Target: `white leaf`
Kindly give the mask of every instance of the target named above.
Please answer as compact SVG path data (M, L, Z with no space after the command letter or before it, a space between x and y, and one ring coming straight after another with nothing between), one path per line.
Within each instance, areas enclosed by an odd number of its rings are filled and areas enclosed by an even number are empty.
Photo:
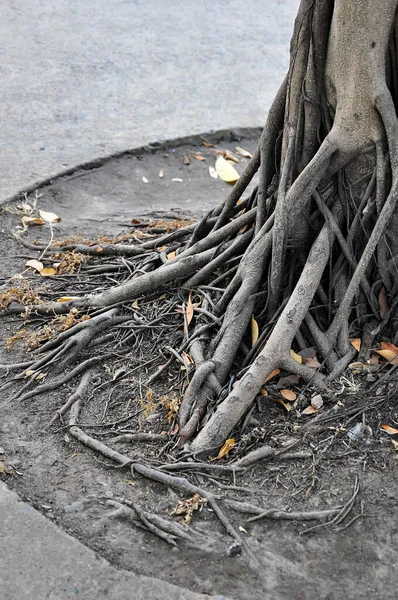
M209 173L212 178L217 179L218 179L218 175L216 170L211 166L209 166Z
M45 221L49 223L59 222L61 219L59 216L54 213L50 212L42 211L40 209L39 213L40 217Z
M44 268L43 263L35 259L30 259L32 260L28 260L25 264L25 266L30 267L39 272Z

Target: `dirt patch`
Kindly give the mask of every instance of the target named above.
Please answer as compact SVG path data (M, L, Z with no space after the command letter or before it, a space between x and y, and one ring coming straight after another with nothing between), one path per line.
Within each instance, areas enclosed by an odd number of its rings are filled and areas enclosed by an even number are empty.
M111 461L83 446L71 435L66 420L46 428L54 414L76 390L76 379L55 390L26 399L13 398L20 388L19 381L2 389L0 432L0 459L6 468L0 476L21 495L60 526L118 566L166 580L208 594L222 593L232 598L395 598L398 530L394 518L398 498L397 458L388 435L379 431L382 423L396 424L398 417L394 380L379 386L364 373L337 383L324 400L326 409L338 405L342 410L340 420L330 420L303 440L300 431L312 417L298 417L272 398L280 398L276 380L269 383L268 395L260 399L247 419L245 431L226 459L209 463L224 465L263 445L279 450L298 440L290 459L282 454L236 474L213 471L189 473L189 480L221 497L284 512L323 511L346 505L350 510L346 519L303 533L320 522L265 518L248 524L251 515L240 513L223 504L226 513L245 541L244 551L234 556L233 539L227 535L208 504L193 512L192 523L183 530L194 532L193 540L179 540L175 549L116 511L114 503L125 500L182 526L184 515L170 516L184 495L160 484L131 474L129 468L116 468ZM175 221L190 222L225 198L229 186L209 174L218 149L233 151L237 145L253 152L255 139L206 138L217 147L204 146L199 137L184 145L169 145L145 150L82 169L54 181L25 198L32 205L36 197L40 209L58 214L62 220L54 226L56 239L79 243L82 239L104 245L116 241L146 240ZM182 302L172 286L161 294L156 294L134 309L137 317L153 324L131 338L131 352L122 352L128 332L122 326L106 344L111 355L95 367L88 394L80 415L80 426L92 436L129 457L156 467L178 457L168 434L175 427L173 402L181 395L190 365L177 360L150 387L141 384L171 356L165 348L183 340ZM52 279L25 272L25 280L48 300L95 290L121 273L119 266L113 271L111 258L105 274L91 257ZM19 200L1 215L0 274L5 279L23 272L26 259L40 258L41 253L22 246L10 234L20 222L14 208ZM1 322L0 364L29 360L23 342L17 340L11 353L5 344L24 324L19 317L8 315ZM22 238L28 244L49 242L50 228L37 227ZM42 317L31 316L26 327L32 345L42 330ZM117 436L138 432L159 436L150 442L114 441ZM347 506L357 480L360 488L352 507ZM59 256L43 266L49 269L54 262L71 261L70 257ZM236 169L241 173L247 161L241 157ZM63 325L46 318L49 329ZM11 375L4 372L3 383L10 382Z

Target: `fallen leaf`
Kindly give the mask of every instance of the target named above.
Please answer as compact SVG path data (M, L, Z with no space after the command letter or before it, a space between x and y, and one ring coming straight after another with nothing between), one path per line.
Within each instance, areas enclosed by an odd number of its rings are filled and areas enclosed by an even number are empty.
M56 269L52 268L45 268L40 271L40 275L44 276L44 277L48 276L52 276L57 274L57 273Z
M217 179L218 179L218 175L216 170L211 166L209 166L209 173L212 178Z
M292 401L296 400L297 396L295 392L291 390L287 389L284 389L280 390L281 395L287 400Z
M134 217L131 221L132 224L140 224L141 222L141 221L135 218Z
M379 350L375 350L373 351L380 355L393 365L396 364L395 360L393 359L397 359L398 355L398 353L393 350L387 349L383 349Z
M149 180L144 176L142 176L142 181L147 184L148 182L149 184Z
M43 211L39 210L39 214L41 218L45 221L49 223L52 223L61 221L61 218L57 215L55 213Z
M303 363L303 357L298 354L291 349L290 352L291 357L297 362L301 364Z
M42 372L38 374L35 378L36 381L39 381L44 379L47 375L47 373L44 373Z
M24 216L20 219L25 227L36 226L41 226L45 224L45 220L33 217Z
M323 405L323 399L321 395L320 394L316 394L316 395L312 397L311 402L311 406L317 410L319 410Z
M303 358L303 363L304 365L309 367L310 368L321 368L322 365L319 362L316 358Z
M233 438L228 438L220 450L218 456L210 460L217 460L222 458L227 455L230 451L235 445L235 439Z
M236 152L241 156L247 158L252 158L252 154L248 151L241 147L237 146L235 149Z
M384 350L390 350L394 352L398 355L398 347L391 343L387 342L381 342L381 348Z
M202 145L206 147L214 147L214 145L213 144L206 141L202 141Z
M58 299L55 301L59 303L71 301L79 298L77 297L62 297Z
M179 178L174 178L173 177L172 182L183 182L183 179Z
M380 315L382 319L384 319L388 316L389 312L389 306L386 291L384 286L383 286L380 291L378 299L379 303Z
M138 300L136 300L132 303L131 307L137 309L139 309Z
M312 406L308 406L307 408L303 410L301 414L305 415L309 415L313 414L317 412L317 409Z
M230 164L227 161L223 156L219 156L216 161L215 168L220 178L224 181L231 184L235 183L239 179L239 175L235 168Z
M183 161L185 165L190 165L190 160L188 156L184 156Z
M361 340L360 338L356 338L354 339L349 339L350 344L359 352L361 347Z
M162 178L164 177L164 171L162 168L159 172L159 177Z
M232 153L228 150L223 150L222 153L223 157L234 163L239 163L239 159Z
M194 308L192 302L192 292L190 292L189 295L186 308L185 310L186 322L186 328L188 328L192 320L194 312ZM187 333L187 331L184 332Z
M187 367L188 366L191 364L194 364L194 361L192 357L184 351L182 353L184 361Z
M3 473L5 469L4 463L0 461L0 473Z
M176 256L176 252L174 251L167 254L167 259L170 260L174 259Z
M398 434L398 429L397 429L385 424L383 424L382 426L381 424L381 429L382 429L388 433L389 435L393 435Z
M37 372L34 370L27 370L25 372L24 371L25 377L29 377L35 374Z
M264 397L268 396L268 391L264 388L262 388L261 391L261 395Z
M252 316L251 323L251 331L252 343L252 347L254 347L258 339L259 335L259 329L257 321Z
M280 404L289 412L292 410L292 405L289 403L291 402L285 402L281 399L275 398L274 401Z
M199 153L195 153L194 156L195 159L199 161L206 161L206 158L204 157Z
M30 259L32 260L28 260L25 264L25 266L30 267L39 272L44 269L43 263L35 259Z
M398 450L398 441L397 441L393 439L391 441L394 448L394 450Z
M280 374L280 370L277 368L278 369L274 369L266 378L264 383L268 382L271 379L279 374Z
M241 525L238 527L239 531L240 531L247 534L248 533L246 529L242 526Z
M171 435L175 435L179 430L179 425L180 424L176 423L173 428L171 432Z

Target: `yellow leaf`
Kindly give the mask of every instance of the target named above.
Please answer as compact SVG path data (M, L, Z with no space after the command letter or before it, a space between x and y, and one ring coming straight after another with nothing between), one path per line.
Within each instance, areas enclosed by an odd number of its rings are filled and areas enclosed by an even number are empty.
M302 364L303 360L302 357L295 352L291 349L290 352L291 357L297 362L301 364Z
M394 449L398 451L398 441L397 441L393 439L391 441L393 445Z
M234 184L239 178L239 175L235 168L229 163L227 161L223 156L219 156L216 161L215 168L217 173L222 180L228 183Z
M24 371L25 377L29 377L35 374L37 372L34 370L27 370L25 372Z
M281 395L287 400L292 401L296 400L297 396L294 391L287 389L283 389L281 390L280 391Z
M56 269L52 268L45 268L40 271L40 275L45 276L52 276L57 274L57 273Z
M385 424L383 424L382 426L381 424L381 429L382 429L388 433L389 435L393 435L398 434L398 429L397 429Z
M206 161L206 158L204 157L199 153L195 153L194 156L195 159L199 161Z
M39 213L40 217L45 221L49 223L52 223L61 221L61 218L57 215L55 213L43 211L40 210Z
M252 345L253 348L258 339L259 335L259 329L257 321L252 316L251 323L251 329Z
M266 378L264 383L268 382L270 380L274 377L281 373L279 369L274 369Z
M217 460L222 458L227 455L230 451L235 445L235 439L233 438L228 438L220 450L218 456L210 460Z
M241 147L237 146L235 149L236 152L241 156L247 158L252 158L252 154L248 151L244 149Z
M317 412L317 409L312 406L308 406L307 408L303 410L301 414L305 415L309 415L313 414Z
M356 338L354 339L350 339L349 341L352 346L359 352L361 347L361 340L360 338Z
M58 299L55 301L59 303L71 301L75 299L78 299L78 297L62 297Z
M43 269L43 263L35 259L31 259L33 260L28 260L25 264L25 266L30 267L39 272Z
M167 254L167 259L170 260L174 259L176 256L176 252L174 251Z
M268 393L266 389L264 388L262 388L261 391L261 395L264 397L268 396Z

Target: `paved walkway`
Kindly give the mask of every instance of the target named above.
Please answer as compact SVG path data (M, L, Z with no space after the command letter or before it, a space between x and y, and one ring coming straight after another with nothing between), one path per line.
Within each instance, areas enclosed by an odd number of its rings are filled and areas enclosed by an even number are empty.
M290 34L299 0L217 0L175 0L167 2L156 0L93 0L87 3L76 0L30 0L26 2L3 0L0 4L0 70L1 86L0 169L0 200L33 183L61 170L103 155L142 145L152 141L236 126L258 126L263 123L266 113L287 66Z

